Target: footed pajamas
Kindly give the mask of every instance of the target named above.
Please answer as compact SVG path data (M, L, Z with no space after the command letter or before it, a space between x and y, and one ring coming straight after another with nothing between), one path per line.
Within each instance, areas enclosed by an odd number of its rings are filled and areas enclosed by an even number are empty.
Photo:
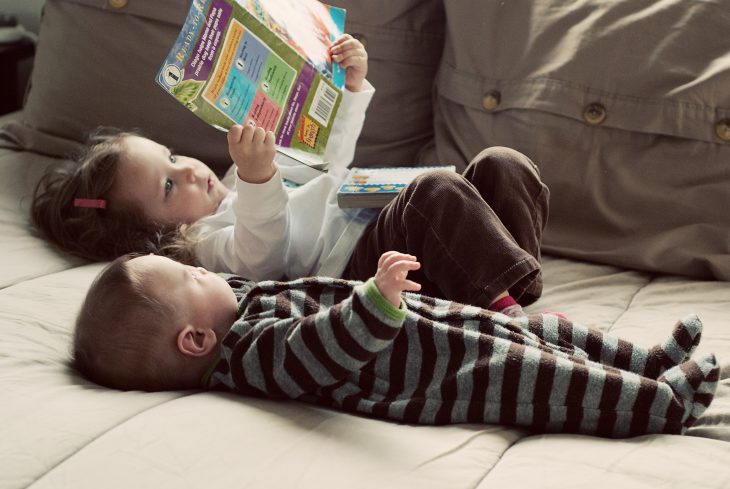
M670 338L649 350L550 315L537 315L515 319L480 308L412 293L404 293L401 308L395 308L381 296L372 279L365 283L325 278L307 278L285 283L271 281L254 284L233 278L228 281L239 297L239 317L222 341L220 357L203 383L209 388L235 391L247 395L295 399L370 416L417 424L492 423L526 427L538 432L571 432L613 437L623 437L654 433L683 434L712 402L720 371L712 354L690 359L700 337L702 325L697 317L689 316L677 323Z

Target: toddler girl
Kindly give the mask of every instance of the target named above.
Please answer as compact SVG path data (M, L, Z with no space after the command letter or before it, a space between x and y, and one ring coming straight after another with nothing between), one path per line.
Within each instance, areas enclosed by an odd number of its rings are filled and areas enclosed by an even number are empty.
M157 251L187 263L197 263L211 270L230 272L255 280L293 278L317 275L365 280L375 272L380 254L392 249L422 257L423 268L414 274L427 294L515 314L522 313L518 303L531 304L542 292L539 258L542 232L547 216L548 190L539 178L535 165L523 154L504 148L489 148L476 157L462 175L446 172L432 172L419 177L378 214L370 209L339 209L335 194L345 175L374 89L365 79L368 55L361 43L347 34L332 45L332 58L346 68L346 88L325 155L330 171L293 190L283 186L282 173L274 161L274 136L260 128L233 126L228 133L229 152L235 163L221 181L205 164L196 159L175 154L168 148L133 133L96 136L77 168L53 170L39 184L34 197L33 216L37 226L47 238L69 253L96 260L108 260L131 251Z

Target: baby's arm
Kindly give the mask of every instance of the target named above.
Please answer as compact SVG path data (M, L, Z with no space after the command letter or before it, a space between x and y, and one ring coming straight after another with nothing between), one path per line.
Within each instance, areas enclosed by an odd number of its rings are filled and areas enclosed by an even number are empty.
M406 316L406 311L384 312L370 296L371 292L366 284L355 285L341 280L321 277L312 277L289 282L261 282L248 292L242 304L241 318L234 324L224 342L231 348L230 368L227 375L211 377L214 386L219 380L242 393L295 398L307 393L315 393L319 388L332 385L360 369L381 351L389 346L401 330ZM236 371L246 373L237 376Z
M245 182L257 184L267 182L276 174L277 166L274 161L275 151L275 134L271 131L267 131L262 128L248 125L235 125L230 128L227 136L230 156L237 168L238 177Z
M380 292L390 303L396 307L400 307L401 297L401 292L406 291L417 291L421 288L420 284L407 279L408 271L412 270L416 270L420 268L420 264L415 256L393 251L389 251L381 255L378 264L378 268L374 278L375 284Z

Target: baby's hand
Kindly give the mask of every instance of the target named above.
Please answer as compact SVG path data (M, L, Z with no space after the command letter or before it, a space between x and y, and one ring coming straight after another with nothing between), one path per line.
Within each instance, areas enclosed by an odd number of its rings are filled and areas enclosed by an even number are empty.
M396 307L400 307L401 292L406 291L419 291L422 285L407 279L408 270L416 270L420 268L420 264L415 256L409 255L394 251L389 251L381 255L378 264L378 268L374 278L376 286L382 295L392 304Z
M346 74L345 87L352 92L357 92L361 90L362 84L367 74L368 66L368 56L364 46L360 41L348 34L344 34L330 45L330 54L333 60L346 70Z
M276 172L277 168L274 162L275 151L275 137L273 132L265 130L261 127L234 125L229 130L227 137L230 155L237 168L238 175L241 180L251 183L263 183L269 181Z

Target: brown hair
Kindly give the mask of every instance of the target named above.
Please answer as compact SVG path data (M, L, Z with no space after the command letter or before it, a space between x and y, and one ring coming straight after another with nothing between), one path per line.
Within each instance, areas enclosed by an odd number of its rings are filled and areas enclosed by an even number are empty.
M128 254L116 259L100 273L91 285L78 316L74 336L72 366L88 379L98 384L117 389L126 390L136 389L152 391L185 388L174 376L179 366L169 361L169 356L161 354L164 348L174 348L174 338L164 332L173 330L166 327L175 323L177 317L172 307L161 302L145 291L140 280L129 267L129 261L138 254Z
M114 128L100 127L88 137L85 151L72 162L66 162L50 168L43 176L35 188L31 212L34 225L41 235L67 253L93 261L106 261L131 252L157 252L189 264L195 263L192 240L180 226L170 227L151 221L138 206L128 202L108 202L117 178L122 152L120 143L123 138L140 134L135 131L122 131ZM106 209L74 207L74 199L106 199Z

